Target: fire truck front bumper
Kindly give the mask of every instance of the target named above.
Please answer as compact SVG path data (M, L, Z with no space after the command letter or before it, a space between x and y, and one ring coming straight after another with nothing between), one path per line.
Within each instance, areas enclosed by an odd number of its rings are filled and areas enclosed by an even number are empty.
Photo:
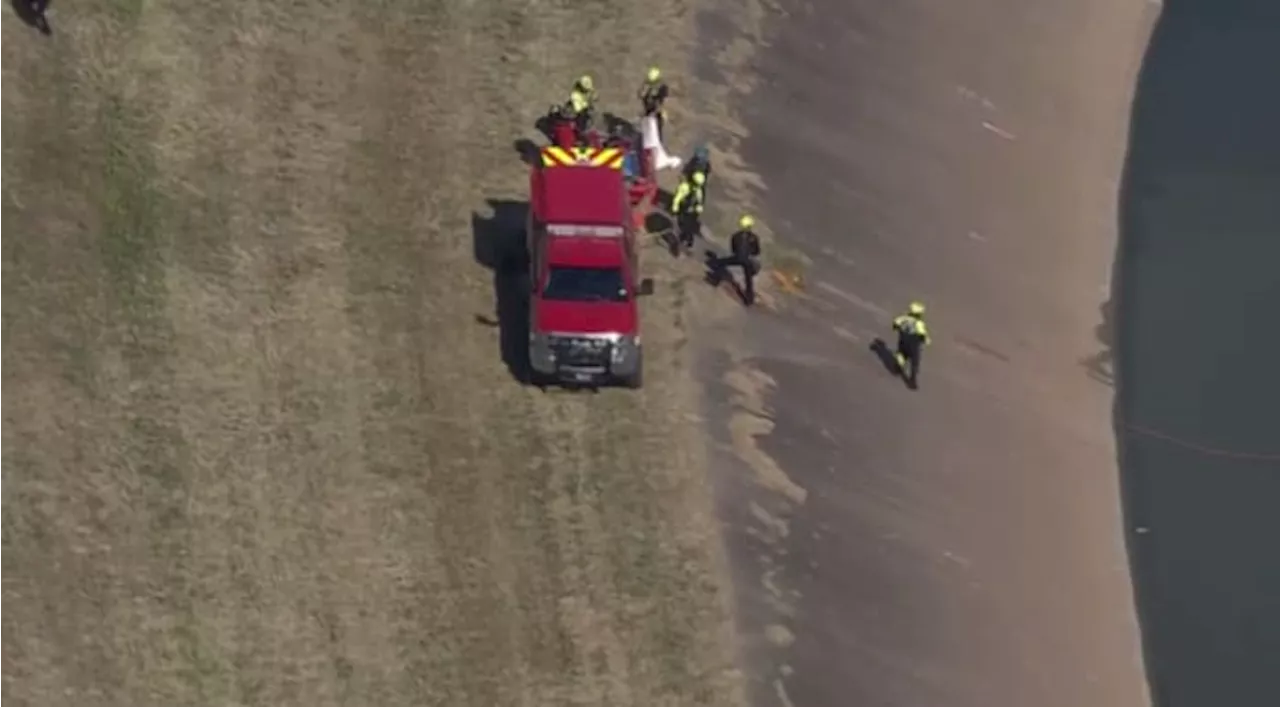
M530 367L537 377L569 384L599 386L634 377L641 366L641 351L638 337L618 335L547 335L534 334L530 338Z

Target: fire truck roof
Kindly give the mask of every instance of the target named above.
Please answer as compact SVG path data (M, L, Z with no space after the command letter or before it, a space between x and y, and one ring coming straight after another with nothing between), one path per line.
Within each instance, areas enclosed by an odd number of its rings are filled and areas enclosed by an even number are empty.
M581 150L582 161L548 163L547 153L554 149L563 154L568 151L549 148L543 150L544 166L535 169L531 197L535 214L547 223L594 225L620 225L626 223L629 216L622 172L620 168L621 156L617 150Z

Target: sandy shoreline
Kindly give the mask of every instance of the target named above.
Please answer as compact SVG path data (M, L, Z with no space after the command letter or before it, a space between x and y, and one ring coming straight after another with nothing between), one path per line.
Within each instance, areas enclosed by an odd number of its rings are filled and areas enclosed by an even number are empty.
M1115 204L1132 84L1154 7L1021 7L1011 2L945 10L924 2L882 7L785 7L767 17L766 49L752 59L757 85L745 104L743 157L763 183L750 191L764 220L779 236L814 259L806 297L788 303L786 313L752 312L733 356L708 359L706 372L732 371L712 394L711 416L725 423L719 483L758 704L1135 705L1147 701L1125 555L1109 416L1112 390L1090 369L1115 240ZM894 310L917 296L931 303L938 340L926 363L924 388L914 395L889 378L867 348ZM726 41L713 23L704 28L711 45Z

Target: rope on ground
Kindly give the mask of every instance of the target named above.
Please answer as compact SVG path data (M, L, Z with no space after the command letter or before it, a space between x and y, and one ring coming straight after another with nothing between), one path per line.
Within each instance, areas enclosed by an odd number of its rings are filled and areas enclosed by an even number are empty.
M1280 453L1256 452L1245 452L1214 447L1189 441L1167 433L1147 427L1122 421L1119 426L1127 432L1166 442L1175 446L1207 456L1234 459L1248 461L1275 461L1280 462Z

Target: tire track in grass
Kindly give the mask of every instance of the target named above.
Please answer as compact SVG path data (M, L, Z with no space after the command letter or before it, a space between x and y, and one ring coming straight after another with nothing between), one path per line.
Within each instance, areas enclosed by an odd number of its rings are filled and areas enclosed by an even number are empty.
M572 698L582 704L635 704L638 685L634 684L624 648L619 641L615 599L608 574L601 569L606 561L601 552L598 517L592 505L595 501L591 479L595 474L607 473L608 466L592 456L587 437L600 433L597 421L593 419L589 401L567 396L559 400L559 407L537 433L547 436L550 449L549 460L554 470L549 480L550 509L565 570L566 593L560 597L560 615L575 645L575 668L577 672Z
M634 581L632 591L650 606L656 606L661 620L646 624L653 644L673 649L653 651L662 658L667 696L693 695L700 704L740 704L743 700L736 670L731 600L725 593L727 578L718 522L714 515L700 410L700 394L691 377L696 351L687 344L698 321L723 315L724 301L715 293L702 291L697 270L676 276L653 305L654 314L667 325L651 329L645 344L655 354L649 364L659 369L685 371L685 376L658 379L645 393L644 415L630 421L619 433L636 440L635 449L624 461L624 471L617 479L645 485L632 493L652 495L651 515L636 507L640 520L666 541L659 545L664 556L655 571L665 572L677 590L665 595L649 593L649 587ZM639 461L647 458L663 460L649 468L642 468ZM680 653L702 657L697 661L680 661Z
M193 404L185 413L216 464L209 466L208 487L222 489L206 496L205 552L216 559L203 568L202 583L221 589L204 607L205 629L220 637L227 671L239 698L250 702L324 704L354 696L391 703L388 678L401 674L385 641L395 619L385 607L387 564L377 525L379 495L367 486L356 421L365 398L345 315L346 266L339 220L330 217L343 188L331 178L345 161L355 120L345 101L354 71L345 58L358 42L344 6L244 5L224 18L232 27L220 33L235 43L237 58L233 62L205 49L195 64L218 66L204 92L231 100L221 115L173 116L194 122L200 154L234 152L230 183L218 187L234 195L229 238L234 267L225 281L195 263L184 279L195 282L188 311L189 400L200 401L210 389L229 394L231 405L210 411ZM183 7L186 26L197 25L198 6ZM197 175L202 161L196 158L188 166ZM232 347L219 339L230 332ZM199 375L205 364L214 375Z
M97 118L79 109L100 102L103 88L77 74L78 44L69 42L67 52L39 53L13 34L18 23L4 24L4 188L3 295L4 345L4 555L4 657L5 697L23 704L58 704L119 688L121 655L99 635L85 641L83 617L95 617L94 626L109 628L112 622L112 594L121 580L110 566L111 548L98 541L120 511L121 499L98 493L121 470L109 464L112 408L104 397L111 392L99 378L105 346L105 306L99 297L104 275L92 227L101 215L86 196L101 179L101 154L93 142ZM74 592L59 577L70 571L78 578Z
M46 193L70 197L64 209L80 215L75 224L55 223L52 229L65 237L61 259L77 267L64 281L55 308L83 308L99 321L87 329L88 341L68 342L77 349L77 387L92 397L67 405L81 409L75 424L85 434L30 443L65 445L70 440L75 458L71 468L93 469L84 482L64 483L63 470L42 461L28 470L31 482L81 489L53 500L49 515L37 522L54 533L36 561L50 567L43 590L52 601L45 610L49 624L84 622L101 627L85 639L68 640L58 661L72 666L71 691L61 690L57 699L72 700L134 689L138 665L178 653L199 657L200 646L189 634L190 605L183 573L189 550L184 499L188 488L182 469L188 449L172 423L172 329L164 313L169 299L163 276L170 244L165 226L171 205L158 185L155 157L150 145L156 129L149 112L157 96L147 88L147 68L137 60L146 43L135 35L144 18L134 5L112 5L87 11L81 26L67 36L72 47L58 71L76 90L68 106L56 89L47 94L75 127L59 156L70 162L41 185ZM198 675L176 671L152 676L151 690L174 698L198 686ZM164 558L124 574L115 563L138 555ZM32 277L62 278L58 262L48 261L49 273L29 272ZM162 624L138 620L156 609L172 619ZM40 98L31 98L37 117L49 109ZM82 63L102 59L107 65L90 69ZM109 515L124 528L101 522ZM60 527L74 529L71 537L63 535ZM101 534L85 534L94 525ZM36 330L48 322L31 322Z
M704 630L727 618L728 610L716 584L715 529L697 497L706 497L700 476L689 471L702 468L698 458L684 450L697 449L698 442L690 437L687 408L679 399L687 393L661 379L645 393L644 415L630 418L620 409L616 414L622 422L615 434L631 441L627 456L614 460L614 473L599 476L600 514L609 521L602 529L612 563L614 589L626 599L626 610L631 616L621 640L630 648L632 664L649 678L655 692L647 698L652 703L683 702L691 697L699 704L729 704L735 699L731 684L726 682L733 657L724 653L726 635ZM680 357L672 341L656 342L665 348L649 365L665 365ZM611 454L609 439L592 440L600 456ZM628 401L618 400L621 409ZM706 661L719 654L719 660Z
M170 97L159 110L163 123L159 146L172 192L182 200L181 236L169 274L172 318L177 330L179 410L177 418L193 450L189 474L199 482L192 503L196 565L191 571L199 592L196 616L214 655L203 669L219 683L220 699L259 702L272 693L272 675L288 673L275 657L271 576L288 573L288 566L272 567L271 528L282 522L284 508L271 449L279 437L265 411L273 410L266 385L273 360L264 354L261 324L269 288L255 243L263 228L262 200L265 192L263 125L258 118L256 85L264 71L260 47L244 29L254 27L258 36L270 31L250 3L210 17L191 4L170 3L154 9L155 63L164 67L162 81Z
M132 540L132 550L153 558L140 569L133 587L116 598L126 616L133 614L140 631L122 627L101 636L124 654L122 690L135 694L147 693L160 704L184 704L206 692L207 649L194 623L192 586L189 581L192 539L189 523L190 479L185 472L189 453L180 430L172 423L177 404L173 396L174 330L168 316L169 295L165 275L172 245L169 225L174 204L162 188L153 145L157 129L153 108L164 98L149 86L155 71L140 59L148 49L144 28L146 17L140 4L124 2L105 8L104 44L111 45L106 57L119 59L119 67L99 70L105 95L98 107L98 141L102 147L101 190L94 196L101 209L98 224L98 252L103 268L111 329L107 351L115 354L103 374L121 427L111 463L126 472L142 517Z
M243 489L243 473L265 458L251 410L259 404L252 389L255 351L243 346L244 328L254 301L251 288L240 287L236 276L244 271L244 252L232 250L244 204L237 204L229 173L239 165L226 152L251 150L224 107L209 99L219 74L205 71L207 44L192 39L186 5L146 5L136 36L138 65L145 69L148 89L158 95L151 106L152 131L150 143L157 170L157 181L168 203L166 233L173 241L162 275L166 290L165 314L173 337L166 380L172 404L167 420L182 433L188 452L179 469L188 485L184 497L184 534L189 539L179 585L187 602L181 607L150 606L140 620L170 626L180 640L159 656L143 656L136 666L126 703L147 695L159 703L257 702L264 687L257 676L270 659L262 660L261 647L270 647L269 615L262 611L261 555L252 541L271 517L252 505L254 494ZM239 13L227 13L205 30L213 36L226 35L220 28L235 25ZM250 646L258 662L244 661L236 646ZM235 625L252 625L247 635ZM237 443L244 452L228 452Z
M183 430L192 452L186 472L193 482L189 502L193 561L187 569L192 590L194 633L208 646L199 662L180 655L169 658L173 668L200 672L206 682L199 699L257 701L269 687L260 679L261 666L270 666L269 614L263 608L270 594L261 581L261 528L272 520L254 501L273 494L260 470L268 458L259 416L259 354L244 329L252 326L259 303L253 253L243 248L243 234L255 232L257 202L236 187L254 185L254 175L246 173L243 156L256 148L251 130L232 116L231 106L247 112L251 90L218 104L210 100L230 67L210 62L216 38L230 54L253 56L251 49L236 43L228 30L243 21L239 11L212 18L202 35L188 31L191 8L175 2L149 9L148 33L152 42L151 62L157 69L156 85L167 95L157 108L158 132L155 143L169 192L175 201L175 246L167 277L171 296L169 309L175 332L175 423Z
M333 206L343 190L331 177L345 162L355 123L342 104L350 85L341 57L353 39L345 34L352 24L343 5L308 7L260 5L246 36L262 66L251 111L260 129L256 137L262 161L255 165L254 213L260 220L240 242L252 259L252 274L260 287L251 332L262 357L259 421L269 435L263 483L270 494L258 500L260 521L255 526L262 568L258 573L269 649L259 654L263 663L252 670L263 687L262 699L267 702L334 703L363 686L372 695L384 676L379 661L392 657L370 633L393 626L376 605L385 594L378 579L379 542L371 525L371 499L363 486L362 441L350 426L365 401L345 318L346 257L341 248L342 230ZM256 26L272 28L266 36L253 33Z
M365 422L366 444L378 467L397 484L402 508L393 531L404 546L423 548L407 560L412 573L397 602L403 620L398 639L407 665L406 684L434 703L510 704L519 699L512 668L520 664L511 641L513 618L500 586L500 564L490 560L500 535L491 530L496 519L491 471L483 466L490 442L485 427L469 423L473 395L483 395L471 377L466 338L474 324L460 306L458 268L470 256L468 200L457 198L467 186L463 161L450 144L454 136L474 125L468 107L454 103L467 81L469 68L453 54L467 9L453 5L433 7L427 17L410 8L366 18L367 26L384 40L368 101L377 107L365 129L368 151L349 180L358 185L348 240L354 271L351 296L356 326L365 334L367 358L386 388L379 394L379 410Z

